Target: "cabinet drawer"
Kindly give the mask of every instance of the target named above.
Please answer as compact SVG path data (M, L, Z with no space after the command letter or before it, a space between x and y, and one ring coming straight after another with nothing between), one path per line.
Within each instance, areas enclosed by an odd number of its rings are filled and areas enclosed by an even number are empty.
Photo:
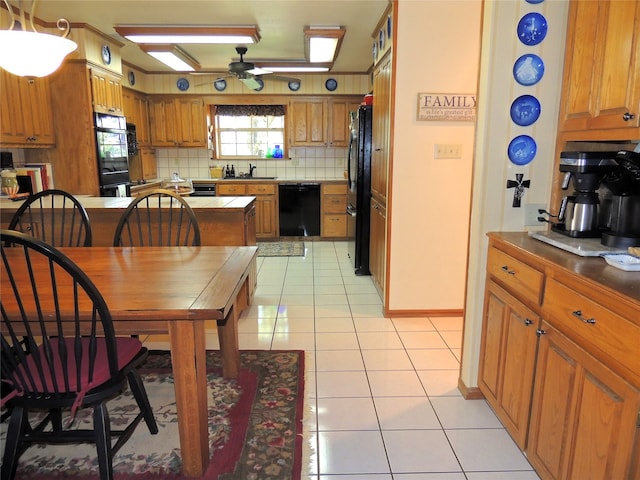
M347 195L347 188L346 184L322 184L322 193L326 195Z
M346 205L347 201L345 196L332 195L324 196L324 212L329 213L340 213L344 214L346 211Z
M327 237L345 237L347 232L346 215L324 215L322 225L322 236Z
M217 183L216 189L217 195L246 195L246 184L239 184Z
M246 193L249 195L275 195L275 184L248 184L247 186Z
M544 274L530 266L516 259L510 255L495 248L490 248L488 253L487 268L487 272L494 277L513 294L522 299L531 301L538 305L541 303L541 298Z
M609 310L600 304L579 293L554 279L548 279L545 289L543 312L546 320L594 356L603 361L627 379L631 373L631 378L637 385L640 380L640 326Z

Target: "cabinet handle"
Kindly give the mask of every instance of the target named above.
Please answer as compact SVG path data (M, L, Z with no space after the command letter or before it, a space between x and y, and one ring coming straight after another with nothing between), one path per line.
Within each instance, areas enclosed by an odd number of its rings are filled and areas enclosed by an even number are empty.
M581 310L577 310L572 312L572 315L576 317L585 323L591 324L595 324L597 319L593 318L584 318Z
M510 275L514 275L517 273L513 270L510 270L508 266L507 265L503 266L500 268L508 274Z
M380 151L383 149L379 148L376 148L375 151Z
M536 335L539 337L547 333L545 330L541 329L537 329L536 331Z
M635 118L635 115L629 112L625 112L622 117L625 122L631 120Z
M531 319L527 318L525 318L523 322L525 326L529 326L533 324L534 323Z

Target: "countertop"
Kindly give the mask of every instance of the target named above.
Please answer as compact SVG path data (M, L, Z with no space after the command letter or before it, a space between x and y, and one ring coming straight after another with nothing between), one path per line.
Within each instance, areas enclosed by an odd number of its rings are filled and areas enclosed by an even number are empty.
M256 198L252 196L231 196L227 197L183 197L193 209L234 209L245 210ZM87 210L110 209L124 209L133 201L134 197L98 197L78 195L76 197ZM21 205L22 201L12 201L5 197L0 199L0 210L14 211Z
M520 249L538 256L541 260L563 268L570 273L579 277L586 278L610 291L612 295L622 295L637 303L640 309L640 272L628 272L608 265L602 257L583 257L566 251L529 236L527 232L490 232L489 237L499 238Z

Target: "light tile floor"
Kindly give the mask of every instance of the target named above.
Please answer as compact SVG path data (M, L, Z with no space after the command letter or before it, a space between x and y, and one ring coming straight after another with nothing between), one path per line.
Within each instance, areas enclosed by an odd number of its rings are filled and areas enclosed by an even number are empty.
M380 298L369 276L354 276L348 259L346 242L306 242L304 257L258 257L258 285L253 304L242 316L239 323L240 349L303 349L306 353L306 399L310 409L306 440L312 452L307 480L535 480L539 478L484 400L464 400L457 389L463 318L383 318ZM215 327L207 333L207 348L219 348Z

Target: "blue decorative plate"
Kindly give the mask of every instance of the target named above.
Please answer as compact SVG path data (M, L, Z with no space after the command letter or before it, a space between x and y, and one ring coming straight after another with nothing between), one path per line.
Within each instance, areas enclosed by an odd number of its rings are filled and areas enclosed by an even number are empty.
M537 146L535 140L531 137L527 135L521 135L516 137L509 143L508 150L508 156L511 162L519 166L525 165L531 162L535 156L537 151Z
M178 89L182 91L185 91L189 89L189 81L185 78L179 78L176 84Z
M523 44L531 46L541 43L544 39L547 33L548 24L545 17L539 13L535 12L531 12L524 15L520 20L517 27L517 34L519 39Z
M533 124L539 118L541 111L541 105L536 97L529 95L522 95L515 99L512 104L510 110L510 116L514 123L521 126L528 126Z
M329 91L333 91L337 89L338 84L336 80L332 78L328 78L325 83L325 88Z
M214 87L216 90L221 92L225 90L227 86L227 84L226 80L220 78L214 81Z
M530 86L539 82L544 74L545 68L543 60L538 55L532 54L525 54L518 58L514 64L513 69L513 76L518 83L525 86Z
M292 91L297 91L300 89L301 85L301 81L292 81L288 82L288 88Z
M543 2L545 0L526 0L527 3L534 4L539 4Z

